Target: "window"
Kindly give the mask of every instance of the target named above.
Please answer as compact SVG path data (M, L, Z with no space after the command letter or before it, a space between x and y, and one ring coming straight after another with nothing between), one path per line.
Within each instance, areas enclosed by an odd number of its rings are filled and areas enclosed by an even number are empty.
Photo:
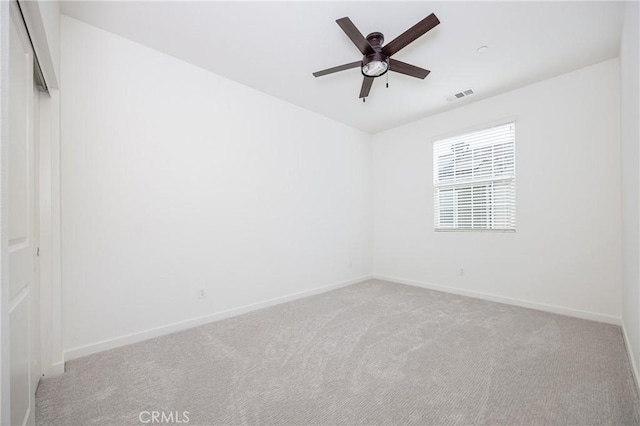
M441 140L434 142L434 188L435 226L436 230L498 230L515 231L515 121Z

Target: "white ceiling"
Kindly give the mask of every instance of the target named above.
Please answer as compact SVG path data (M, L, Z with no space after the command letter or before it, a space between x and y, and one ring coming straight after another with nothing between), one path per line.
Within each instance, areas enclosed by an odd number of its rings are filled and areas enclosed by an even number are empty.
M420 118L618 56L624 4L618 2L323 2L63 2L61 7L64 14L163 52L251 87L370 133L375 133ZM385 89L385 76L375 81L366 104L358 99L362 77L358 68L318 78L312 77L312 72L362 59L360 53L334 21L347 15L365 35L374 31L381 31L388 42L433 11L442 23L396 55L396 59L429 69L431 73L424 81L395 73L389 75L390 89ZM457 102L447 102L445 97L468 88L473 88L477 94ZM490 46L486 53L478 54L475 49L484 45Z

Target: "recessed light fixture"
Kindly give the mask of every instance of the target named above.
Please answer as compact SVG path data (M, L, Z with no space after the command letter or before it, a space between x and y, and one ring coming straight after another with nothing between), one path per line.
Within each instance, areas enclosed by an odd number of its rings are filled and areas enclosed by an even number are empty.
M485 53L488 49L488 46L484 45L485 46L479 46L481 47L477 48L477 53L481 54Z

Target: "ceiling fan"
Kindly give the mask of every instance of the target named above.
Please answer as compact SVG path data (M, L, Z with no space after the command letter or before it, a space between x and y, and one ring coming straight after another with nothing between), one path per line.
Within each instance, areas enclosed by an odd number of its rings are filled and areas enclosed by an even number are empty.
M337 19L337 23L360 51L363 55L362 60L338 66L313 73L317 77L353 68L360 67L364 77L359 97L364 101L369 94L374 78L382 76L390 70L395 72L422 79L428 75L431 71L396 60L390 57L429 31L440 23L437 17L432 13L389 43L383 46L384 38L383 34L379 32L373 32L365 38L362 34L348 17Z

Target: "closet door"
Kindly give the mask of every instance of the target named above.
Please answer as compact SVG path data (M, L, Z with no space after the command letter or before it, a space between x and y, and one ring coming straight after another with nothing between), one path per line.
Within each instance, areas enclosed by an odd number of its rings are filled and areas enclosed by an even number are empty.
M18 6L12 1L11 12L9 75L9 133L8 156L8 240L9 262L9 307L10 407L11 425L35 424L35 391L40 376L39 335L39 292L36 269L37 265L36 201L36 182L35 167L36 161L35 140L36 120L34 104L36 98L33 73L33 53Z

